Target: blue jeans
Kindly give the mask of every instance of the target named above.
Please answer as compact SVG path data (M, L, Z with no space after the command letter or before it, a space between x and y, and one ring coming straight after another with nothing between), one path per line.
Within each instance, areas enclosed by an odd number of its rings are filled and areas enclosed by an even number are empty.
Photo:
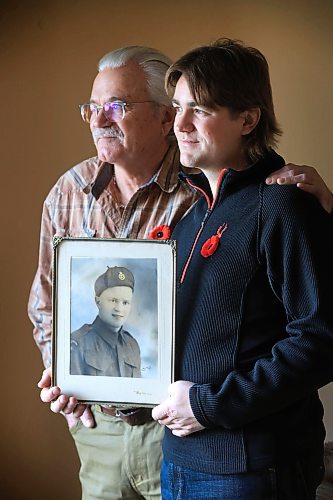
M297 461L258 472L231 474L207 474L188 469L163 461L162 465L161 478L162 500L168 500L217 499L228 500L315 500L315 492L323 476L323 467L321 462L315 464L310 460L306 462Z

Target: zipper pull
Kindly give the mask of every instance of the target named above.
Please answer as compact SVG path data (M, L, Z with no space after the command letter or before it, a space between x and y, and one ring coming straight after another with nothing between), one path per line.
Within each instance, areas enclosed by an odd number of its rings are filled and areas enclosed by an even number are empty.
M207 220L211 212L211 210L212 209L208 208L201 223L201 227L203 227Z
M227 223L223 223L218 229L215 235L214 235L207 240L202 247L201 251L201 255L205 258L206 258L214 254L218 247L221 238L223 233L225 232L228 226Z

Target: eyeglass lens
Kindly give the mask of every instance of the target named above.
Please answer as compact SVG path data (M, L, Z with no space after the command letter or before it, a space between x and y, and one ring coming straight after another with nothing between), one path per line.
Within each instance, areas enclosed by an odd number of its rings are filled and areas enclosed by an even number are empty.
M91 118L96 116L101 109L102 109L105 117L108 121L112 121L116 122L122 120L124 116L124 107L122 104L115 102L108 102L110 103L105 103L102 107L97 105L93 103L85 104L81 106L81 111L82 117L85 121L90 122Z

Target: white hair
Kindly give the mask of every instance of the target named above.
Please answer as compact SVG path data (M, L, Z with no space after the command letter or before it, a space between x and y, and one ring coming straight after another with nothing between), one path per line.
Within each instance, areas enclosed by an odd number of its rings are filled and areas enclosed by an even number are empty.
M128 46L111 51L102 57L98 64L98 73L108 68L115 69L126 65L127 63L132 62L139 64L143 69L147 77L147 84L151 99L158 104L168 106L172 105L170 99L165 90L165 76L166 72L172 63L171 59L156 49L142 46Z

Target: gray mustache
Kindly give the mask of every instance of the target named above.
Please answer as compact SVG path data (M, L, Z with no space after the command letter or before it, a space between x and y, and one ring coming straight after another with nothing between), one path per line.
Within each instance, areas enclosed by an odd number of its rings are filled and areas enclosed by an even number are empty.
M109 127L105 128L94 128L92 132L92 133L94 140L98 139L100 137L108 137L121 139L123 138L123 134L120 130L112 128L113 127Z

